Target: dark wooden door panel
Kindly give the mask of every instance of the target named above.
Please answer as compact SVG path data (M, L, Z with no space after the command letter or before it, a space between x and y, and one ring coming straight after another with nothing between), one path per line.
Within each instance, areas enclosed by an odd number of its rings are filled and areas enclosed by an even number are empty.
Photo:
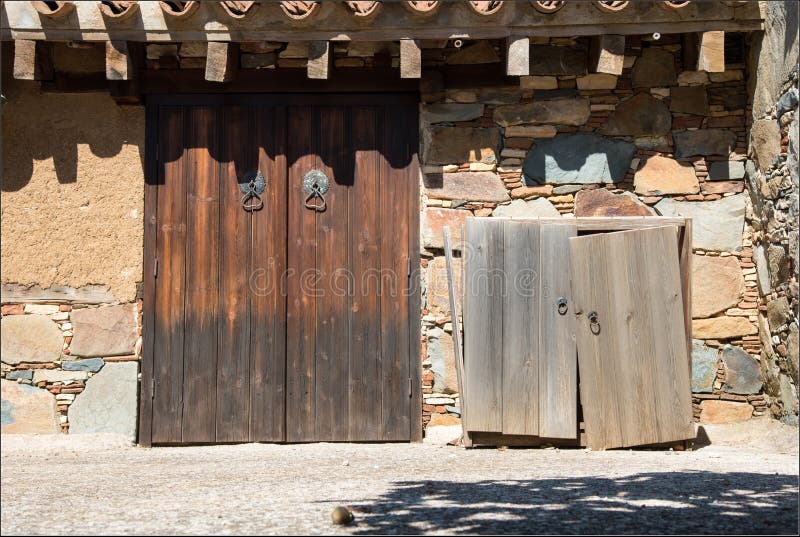
M149 217L156 222L154 256L159 258L160 272L153 280L154 335L152 356L155 386L151 418L143 419L155 443L192 443L262 441L342 441L409 440L412 435L412 372L419 367L412 327L417 318L418 290L409 284L410 253L417 250L417 212L416 115L414 106L395 106L366 98L335 98L318 105L291 99L216 99L157 107L160 175ZM259 170L267 180L262 209L250 213L242 207L240 184L245 173ZM324 212L307 208L302 177L315 168L330 178Z
M187 188L186 279L185 298L184 395L183 405L182 442L216 442L216 387L218 339L219 290L220 198L219 164L215 157L219 152L219 109L215 107L198 107L188 110L186 156L188 165Z
M157 201L156 252L152 270L158 269L160 277L154 279L154 338L153 359L154 377L152 431L152 443L174 443L182 441L181 427L183 392L184 312L186 217L186 162L184 150L185 118L185 109L178 107L162 107L159 114L159 160L163 165L160 171L158 181L162 186L158 189Z

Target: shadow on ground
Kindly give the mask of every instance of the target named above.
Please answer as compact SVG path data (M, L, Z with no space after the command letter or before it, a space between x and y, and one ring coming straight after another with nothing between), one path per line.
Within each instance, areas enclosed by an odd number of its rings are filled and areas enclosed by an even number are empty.
M618 478L568 478L512 481L486 481L464 482L418 480L399 482L387 493L373 500L351 503L359 521L352 529L355 534L490 533L636 533L653 534L674 533L798 534L798 476L748 473L673 472L669 473L644 473Z

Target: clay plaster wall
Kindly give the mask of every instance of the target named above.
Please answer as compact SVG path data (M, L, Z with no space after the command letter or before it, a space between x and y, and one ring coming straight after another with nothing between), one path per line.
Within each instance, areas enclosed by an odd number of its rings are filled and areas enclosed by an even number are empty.
M35 83L13 80L10 71L8 48L4 48L2 90L5 99L2 109L2 187L0 197L0 233L2 237L2 284L37 285L44 289L54 286L82 287L88 285L106 286L117 301L133 301L142 274L144 117L144 107L120 107L105 93L45 93Z

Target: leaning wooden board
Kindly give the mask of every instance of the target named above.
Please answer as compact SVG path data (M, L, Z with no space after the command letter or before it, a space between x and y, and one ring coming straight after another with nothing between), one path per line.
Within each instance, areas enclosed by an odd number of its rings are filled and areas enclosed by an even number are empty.
M578 357L581 374L580 390L588 444L591 449L604 449L681 441L693 437L690 377L687 361L677 235L678 231L673 225L655 228L570 238L572 292L578 319L577 324Z

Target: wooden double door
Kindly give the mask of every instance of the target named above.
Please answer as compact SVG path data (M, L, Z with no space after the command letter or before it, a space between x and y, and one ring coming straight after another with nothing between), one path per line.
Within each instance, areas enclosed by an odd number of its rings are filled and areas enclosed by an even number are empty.
M417 100L407 95L267 95L152 99L148 106L150 164L146 192L144 336L140 443L162 443L352 441L406 441L420 438L419 385L419 284L416 272L418 244ZM303 179L312 171L327 178L328 188L324 195L304 189ZM245 195L257 174L266 182L259 197Z

